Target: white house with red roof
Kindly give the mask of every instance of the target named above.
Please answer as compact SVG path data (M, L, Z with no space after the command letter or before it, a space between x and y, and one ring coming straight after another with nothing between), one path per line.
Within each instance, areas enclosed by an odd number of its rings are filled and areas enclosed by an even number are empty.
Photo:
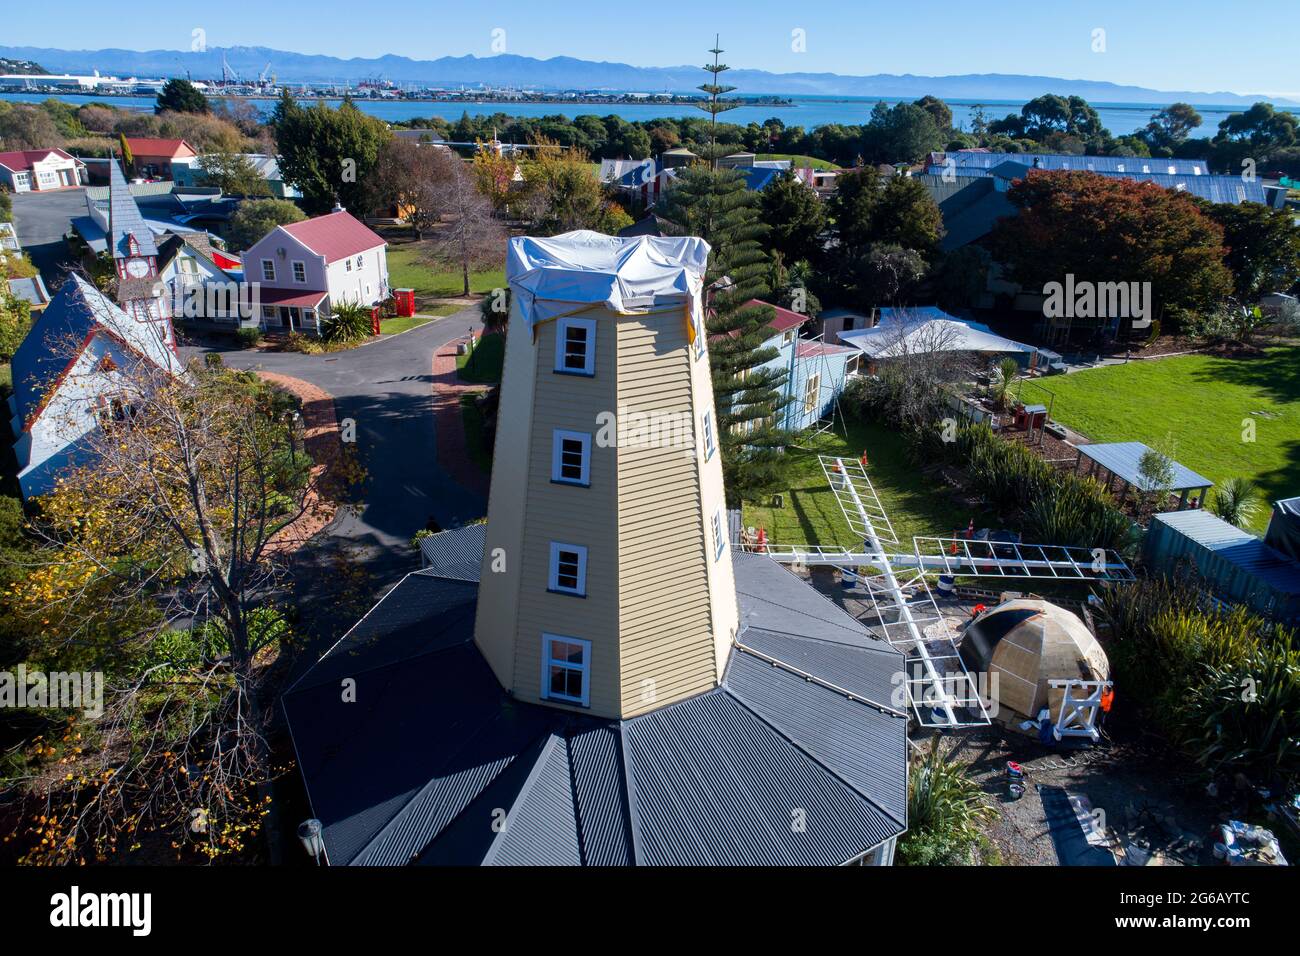
M0 182L12 192L48 191L62 189L75 188L84 184L86 180L86 165L60 148L4 152L0 154Z
M389 296L389 284L385 240L349 213L339 208L329 214L276 228L243 253L244 279L257 289L264 328L320 333L324 318L330 315L333 305L347 302L373 306Z

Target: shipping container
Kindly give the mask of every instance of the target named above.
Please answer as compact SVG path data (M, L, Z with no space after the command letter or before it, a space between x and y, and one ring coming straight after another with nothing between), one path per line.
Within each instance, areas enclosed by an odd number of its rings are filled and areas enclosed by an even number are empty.
M1144 543L1144 559L1148 568L1159 573L1174 574L1181 565L1190 565L1205 579L1209 587L1222 599L1246 605L1258 612L1285 622L1300 622L1300 564L1270 547L1260 539L1201 509L1157 514L1152 518Z

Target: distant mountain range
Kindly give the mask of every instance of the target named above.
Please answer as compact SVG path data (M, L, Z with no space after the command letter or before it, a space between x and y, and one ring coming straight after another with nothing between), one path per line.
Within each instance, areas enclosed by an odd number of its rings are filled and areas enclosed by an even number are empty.
M197 80L221 78L223 58L242 77L255 78L269 64L279 83L350 83L381 78L401 85L522 87L546 91L566 90L681 93L693 91L706 77L700 66L644 67L563 57L543 59L507 54L483 58L471 55L420 61L396 55L350 59L290 52L262 47L213 47L201 52L163 50L139 51L112 49L74 51L49 48L0 46L0 56L37 62L52 73L100 73L148 77L188 75ZM726 78L738 88L738 95L846 96L916 98L926 94L952 99L1022 102L1045 93L1081 96L1093 102L1160 104L1185 101L1200 105L1247 105L1261 98L1222 91L1163 91L1106 82L1011 74L978 74L935 76L879 74L857 77L832 73L776 73L753 69L731 69ZM1300 105L1275 98L1278 105Z

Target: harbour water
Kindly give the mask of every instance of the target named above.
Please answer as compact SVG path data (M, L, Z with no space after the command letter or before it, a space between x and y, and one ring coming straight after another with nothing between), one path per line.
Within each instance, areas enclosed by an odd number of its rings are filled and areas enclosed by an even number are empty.
M651 104L563 102L514 102L432 101L400 99L359 99L355 101L361 110L389 122L438 117L453 121L468 113L472 116L501 114L530 117L616 114L631 122L664 117L704 116L691 104ZM743 125L777 116L788 126L811 128L828 124L865 124L878 97L834 98L791 97L791 105L743 105L723 115L724 121ZM1114 136L1126 135L1143 128L1162 105L1146 103L1094 103L1103 124ZM1002 100L947 100L958 128L968 128L975 109L981 106L987 119L997 119L1020 110L1022 102ZM99 96L75 94L55 94L55 98L74 104L99 103L130 109L152 109L151 96ZM1191 136L1212 136L1221 120L1246 108L1194 103L1204 122ZM0 100L36 102L49 98L51 94L3 93ZM250 101L266 114L274 105L274 99L252 97ZM326 97L326 102L336 106L339 100ZM893 98L883 98L888 105L899 101Z

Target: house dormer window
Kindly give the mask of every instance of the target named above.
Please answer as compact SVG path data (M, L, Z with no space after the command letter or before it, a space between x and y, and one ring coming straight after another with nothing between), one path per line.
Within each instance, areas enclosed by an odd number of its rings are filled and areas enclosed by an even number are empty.
M552 634L543 634L542 675L541 698L589 706L589 690L591 643L585 640Z
M351 272L353 268L352 260L349 258L345 260L345 272Z
M262 259L261 264L263 281L272 282L276 280L276 272L274 260L269 259Z
M723 517L722 509L718 507L713 514L711 520L711 527L713 540L714 556L715 560L720 559L726 548L727 541L724 531L726 524Z
M359 253L356 257L356 265L357 269L361 269L363 265L363 257Z
M702 426L705 456L706 461L711 459L716 450L716 446L711 411L706 410L703 415L702 420Z
M306 275L305 262L297 260L292 263L293 278L296 283L302 284L306 282Z
M594 360L596 329L596 322L590 319L564 318L557 321L556 343L555 372L589 376L594 374Z

